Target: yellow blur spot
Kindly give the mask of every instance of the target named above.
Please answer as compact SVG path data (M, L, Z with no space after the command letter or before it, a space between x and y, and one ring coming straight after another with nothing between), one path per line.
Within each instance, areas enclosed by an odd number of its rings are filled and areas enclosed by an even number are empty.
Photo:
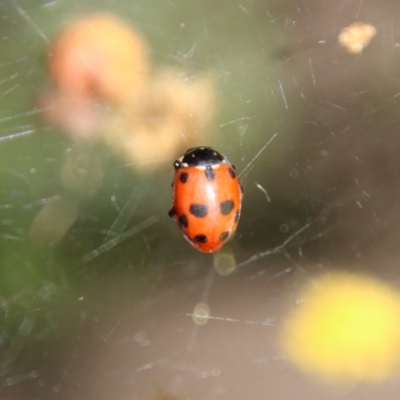
M369 24L361 22L355 22L347 27L343 28L340 33L338 37L339 44L346 49L349 53L356 54L360 54L366 46L367 47L372 39L376 34L376 28Z
M71 196L65 195L57 198L45 205L36 216L31 225L29 235L32 242L38 247L51 246L57 246L71 227L79 217L80 209L78 200Z
M214 254L214 268L217 273L222 276L226 276L231 274L235 271L236 267L236 261L234 256L232 252L228 251L229 252L218 252Z
M165 69L154 75L144 88L122 108L104 122L103 127L103 137L108 147L125 159L127 163L132 164L138 169L144 172L152 171L160 165L163 161L172 159L187 149L207 142L212 134L211 124L216 107L215 102L215 92L213 80L207 76L201 76L190 78L183 73Z
M336 273L320 278L304 291L301 304L284 324L282 334L282 344L290 360L302 369L331 381L382 381L395 373L400 362L400 294L389 286L372 278L342 273Z
M205 325L208 321L210 314L210 308L207 304L203 303L198 303L195 308L193 314L193 320L196 325Z

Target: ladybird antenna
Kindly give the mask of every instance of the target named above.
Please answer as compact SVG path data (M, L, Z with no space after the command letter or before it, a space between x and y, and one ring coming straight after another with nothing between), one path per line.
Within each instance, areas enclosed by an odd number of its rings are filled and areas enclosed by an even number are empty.
M240 177L243 174L248 170L253 163L265 149L275 138L277 135L277 133L275 133L261 149L253 158L242 171L238 176Z

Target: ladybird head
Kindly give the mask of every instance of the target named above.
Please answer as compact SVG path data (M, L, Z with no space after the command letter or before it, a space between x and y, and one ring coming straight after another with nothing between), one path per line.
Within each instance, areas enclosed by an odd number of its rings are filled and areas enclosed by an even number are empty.
M184 168L192 166L195 167L199 166L204 167L210 166L227 162L226 157L221 154L213 149L209 147L196 147L187 150L183 157L177 160L176 160L174 164L175 168L186 167Z

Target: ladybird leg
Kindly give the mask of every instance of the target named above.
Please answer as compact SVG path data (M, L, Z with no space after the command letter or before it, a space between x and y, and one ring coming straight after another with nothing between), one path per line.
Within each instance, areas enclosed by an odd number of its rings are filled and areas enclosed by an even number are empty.
M173 207L169 210L168 214L171 218L176 216L175 208Z

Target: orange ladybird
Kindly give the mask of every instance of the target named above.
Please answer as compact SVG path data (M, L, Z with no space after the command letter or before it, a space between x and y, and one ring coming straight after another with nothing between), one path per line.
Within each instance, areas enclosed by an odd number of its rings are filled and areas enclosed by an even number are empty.
M242 199L242 189L234 167L225 156L209 147L197 147L188 150L182 157L175 161L175 177L173 183L173 206L169 213L170 217L175 217L184 236L194 247L203 252L211 253L220 249L233 234L237 226L240 215Z

